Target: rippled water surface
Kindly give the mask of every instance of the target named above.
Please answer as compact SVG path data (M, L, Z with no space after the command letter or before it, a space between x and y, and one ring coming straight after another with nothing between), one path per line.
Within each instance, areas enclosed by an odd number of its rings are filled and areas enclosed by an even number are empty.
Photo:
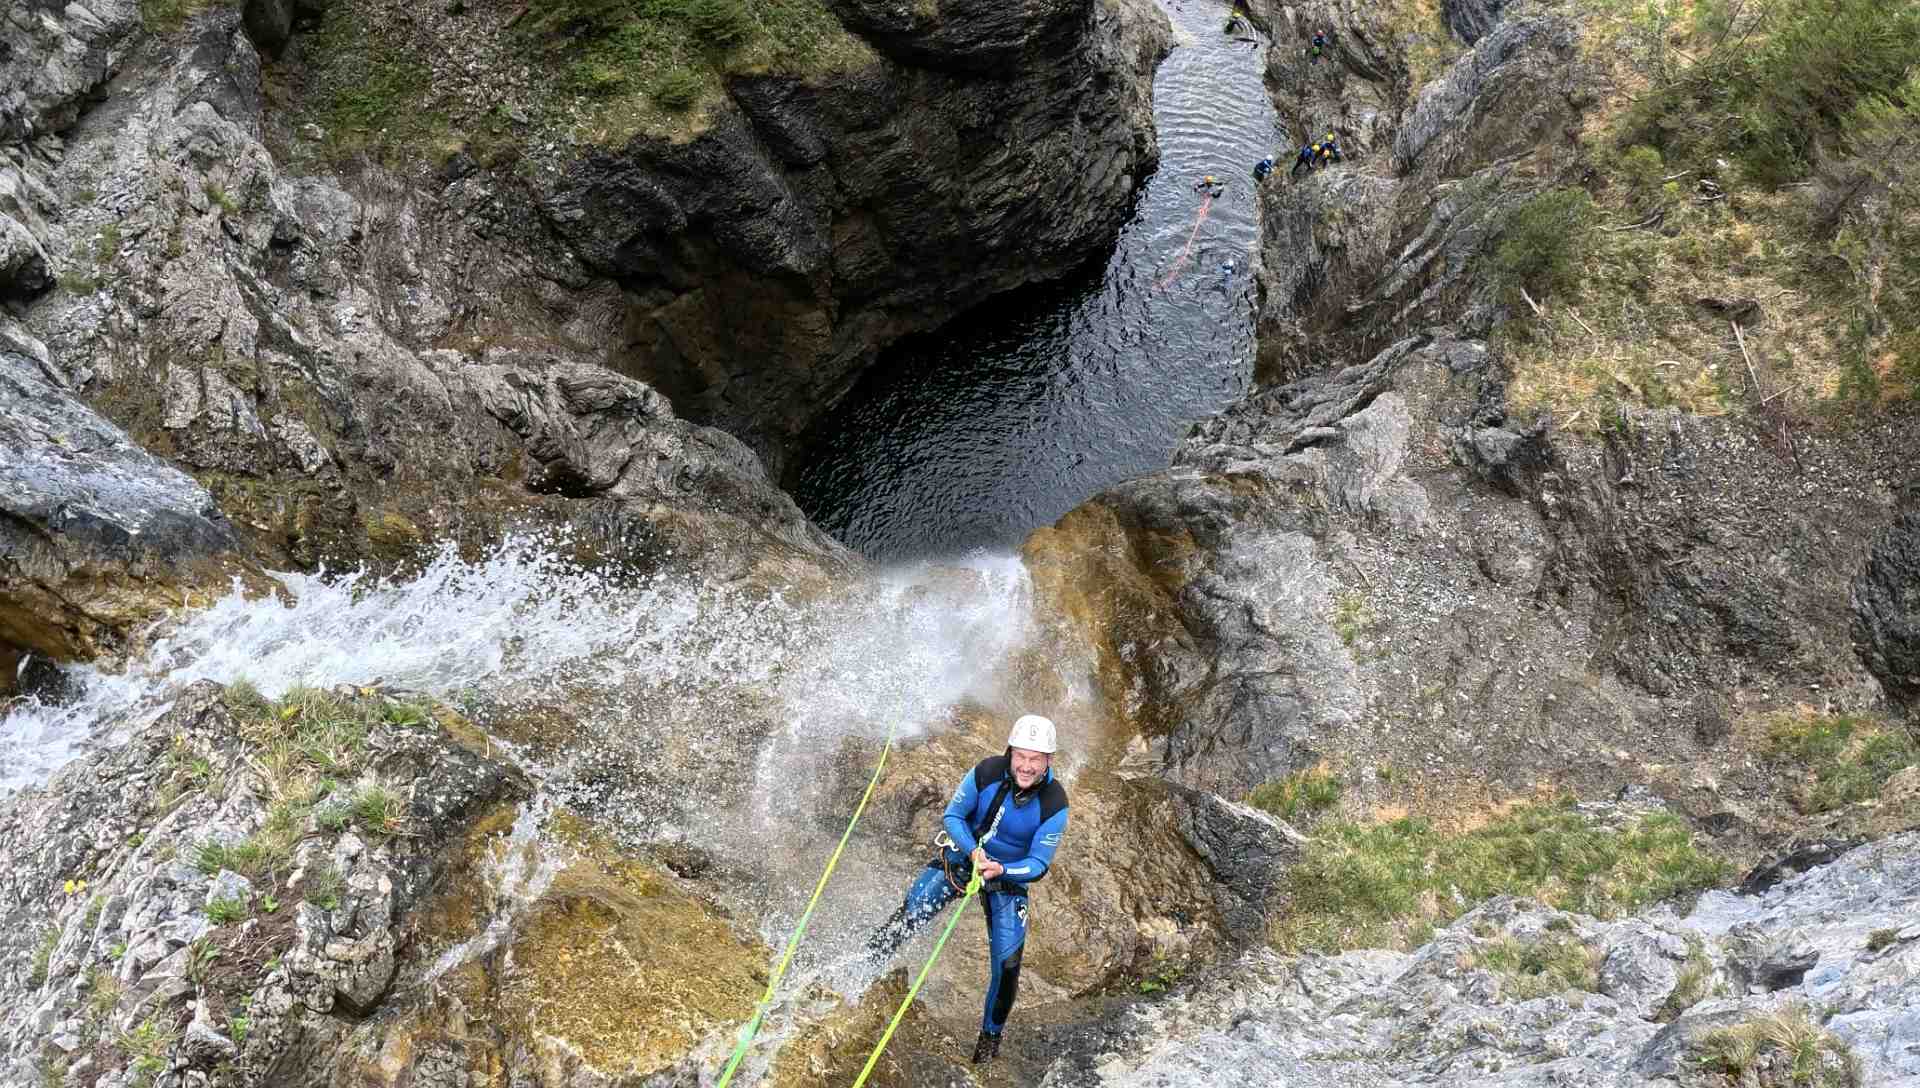
M1162 158L1110 255L1063 281L1027 289L970 311L939 331L899 344L805 440L788 483L800 505L829 532L869 556L881 560L959 554L976 548L1010 546L1106 486L1162 467L1191 422L1214 413L1244 390L1253 358L1251 259L1259 230L1250 169L1263 155L1274 154L1284 168L1290 158L1262 84L1264 49L1244 28L1226 34L1226 6L1209 0L1161 1L1175 27L1176 45L1156 74L1154 107ZM1205 207L1192 182L1209 172L1228 182L1225 194Z

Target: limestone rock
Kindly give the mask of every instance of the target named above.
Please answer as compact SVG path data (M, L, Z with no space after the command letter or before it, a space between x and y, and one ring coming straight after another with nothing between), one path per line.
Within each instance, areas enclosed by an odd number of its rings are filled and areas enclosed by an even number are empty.
M1042 1083L1050 1088L1139 1088L1177 1085L1591 1084L1616 1088L1673 1083L1698 1061L1699 1040L1711 1031L1793 1007L1807 1010L1861 1059L1865 1083L1902 1083L1920 1074L1920 1059L1908 1044L1920 1019L1920 946L1905 944L1877 959L1865 954L1866 934L1900 924L1920 886L1920 834L1906 834L1862 849L1757 897L1709 892L1685 918L1662 911L1612 923L1562 914L1522 900L1497 899L1465 915L1412 954L1366 951L1288 959L1257 950L1164 1001L1135 1007L1114 1017L1099 1037L1101 1052L1059 1056ZM1775 992L1741 996L1715 992L1711 981L1670 1026L1648 1020L1678 960L1696 943L1718 971L1744 933L1770 945L1798 941L1813 967ZM1500 971L1481 965L1490 945L1572 940L1604 957L1593 981L1602 992L1578 990L1521 999Z
M237 536L206 490L185 473L152 456L72 394L55 368L0 344L0 557L0 640L60 659L87 658L115 644L130 628L177 604L195 587L221 584L240 562Z

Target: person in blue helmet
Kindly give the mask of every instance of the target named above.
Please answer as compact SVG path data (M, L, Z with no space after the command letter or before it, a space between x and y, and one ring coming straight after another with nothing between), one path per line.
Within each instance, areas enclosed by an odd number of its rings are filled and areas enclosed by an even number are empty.
M1048 873L1069 821L1067 794L1050 769L1056 746L1056 725L1046 717L1028 714L1014 722L1005 753L980 761L960 782L945 810L938 856L913 880L900 907L867 940L872 959L884 963L903 943L962 893L976 870L983 880L979 897L987 919L991 964L981 1030L972 1059L979 1064L996 1057L1002 1034L1015 999L1028 920L1028 887Z

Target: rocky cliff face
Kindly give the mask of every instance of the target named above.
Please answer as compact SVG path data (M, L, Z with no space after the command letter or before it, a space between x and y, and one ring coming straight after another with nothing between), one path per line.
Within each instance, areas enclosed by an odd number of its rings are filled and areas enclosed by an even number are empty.
M766 479L757 457L727 433L678 419L662 389L696 417L741 426L772 450L891 336L931 325L984 295L1066 267L1118 227L1133 179L1154 160L1147 87L1165 24L1148 4L1064 3L1020 6L973 33L962 14L845 13L881 44L855 71L833 81L741 75L703 115L697 134L598 145L527 122L491 170L458 146L437 170L418 146L390 167L337 157L338 136L295 121L306 113L269 85L248 28L295 26L294 14L197 7L176 29L148 26L131 3L11 12L3 26L5 158L0 173L0 293L15 301L6 323L62 386L147 450L184 466L232 523L242 548L270 566L404 561L428 540L492 540L509 524L572 525L588 553L683 561L728 578L848 562ZM527 46L501 29L510 10L472 13L498 33L338 4L327 21L382 17L419 34L458 91L483 50ZM290 46L277 31L262 40L288 50L274 79L297 79L300 32ZM71 655L69 642L21 635L20 646ZM298 24L318 35L316 10Z
M578 123L578 111L599 108L553 95L557 73L530 68L525 53L553 36L528 35L511 5L473 6L453 20L418 20L402 5L356 0L336 7L328 19L362 19L396 49L434 67L434 95L454 108L530 117L511 137L532 206L592 274L619 284L618 312L602 314L605 363L663 390L683 414L744 438L778 473L783 446L841 392L881 346L907 332L930 329L985 297L1063 273L1109 242L1130 211L1133 184L1157 162L1150 103L1152 68L1168 44L1168 24L1149 0L1053 0L1015 4L831 4L841 41L832 67L805 72L741 63L727 67L689 113L598 123ZM474 169L475 159L462 152L455 170Z
M1737 855L1802 831L1804 817L1786 806L1782 778L1755 759L1760 720L1784 708L1872 712L1903 692L1910 606L1894 603L1903 553L1898 493L1920 432L1910 414L1851 428L1799 427L1772 417L1712 418L1625 409L1596 437L1509 415L1502 358L1489 333L1512 313L1484 263L1507 212L1543 178L1579 171L1575 129L1604 79L1581 63L1573 14L1550 6L1516 5L1418 94L1402 95L1407 62L1365 17L1331 3L1300 12L1299 25L1329 25L1340 55L1295 81L1273 79L1280 108L1313 108L1336 85L1377 111L1341 122L1350 164L1265 188L1260 387L1241 404L1195 428L1169 472L1113 488L1030 541L1030 557L1072 556L1084 570L1112 570L1097 593L1110 684L1169 778L1230 796L1324 760L1342 771L1356 811L1376 804L1433 810L1555 786L1587 792L1648 783L1700 819Z
M1114 1020L1096 1049L1059 1060L1042 1083L1050 1088L1182 1085L1588 1084L1608 1086L1737 1083L1900 1084L1920 1076L1919 931L1912 919L1920 834L1877 842L1756 896L1710 892L1684 917L1668 911L1612 924L1558 912L1525 900L1497 899L1468 914L1412 953L1373 951L1283 959L1263 950L1166 1002L1142 1006Z

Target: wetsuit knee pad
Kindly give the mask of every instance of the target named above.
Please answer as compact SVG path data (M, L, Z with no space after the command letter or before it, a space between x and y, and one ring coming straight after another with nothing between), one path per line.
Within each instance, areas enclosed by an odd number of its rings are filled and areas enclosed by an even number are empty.
M1024 944L997 966L998 978L987 1017L988 1021L987 1030L997 1033L1003 1028L1016 999Z

